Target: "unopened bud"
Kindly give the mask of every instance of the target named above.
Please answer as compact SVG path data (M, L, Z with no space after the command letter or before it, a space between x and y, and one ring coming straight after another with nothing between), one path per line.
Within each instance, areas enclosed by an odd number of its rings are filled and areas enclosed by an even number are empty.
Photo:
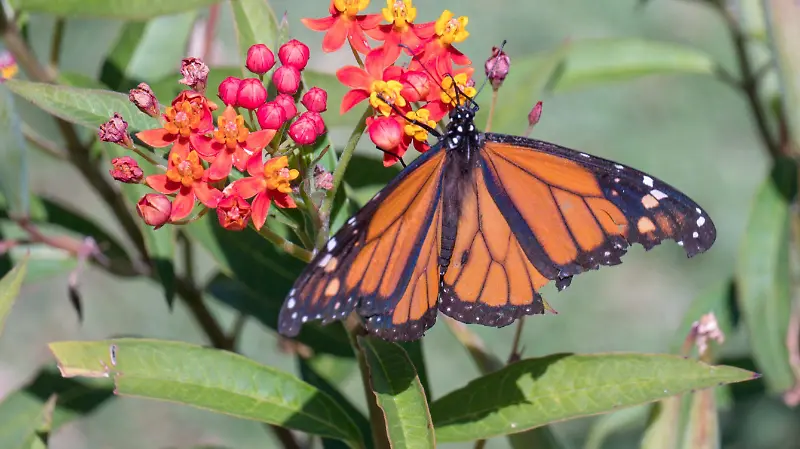
M157 229L165 224L169 222L172 206L169 198L162 194L158 193L148 193L141 198L137 204L137 212L146 224L153 226Z
M140 83L136 88L130 90L129 95L129 99L139 110L152 117L158 117L160 114L160 106L152 90L148 84L144 83Z
M539 121L542 115L543 103L539 100L534 107L533 107L528 116L528 121L531 128L535 126Z
M209 71L208 66L199 58L189 57L182 60L180 72L183 77L179 82L188 86L198 93L204 93L206 88Z
M492 55L487 60L485 64L485 72L494 90L499 89L509 72L510 68L510 57L505 52L495 47L492 50Z
M103 124L99 127L98 136L101 141L118 144L123 147L130 149L135 148L131 138L127 133L128 123L124 120L120 114L115 112L113 117L107 122Z

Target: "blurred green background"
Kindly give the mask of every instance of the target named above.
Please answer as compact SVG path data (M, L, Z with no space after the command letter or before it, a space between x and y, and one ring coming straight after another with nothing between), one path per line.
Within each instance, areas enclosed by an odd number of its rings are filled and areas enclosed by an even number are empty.
M527 125L527 114L537 99L544 100L544 113L532 136L634 166L669 182L697 201L714 220L719 234L712 250L691 260L671 241L646 254L640 247L632 248L622 265L580 275L564 293L548 287L543 294L559 314L533 317L527 321L522 340L526 357L560 352L638 351L667 352L690 302L707 289L716 287L730 278L755 189L764 178L769 160L755 133L743 96L712 77L701 75L659 75L588 86L581 89L527 98L524 87L538 75L518 69L540 52L551 50L564 42L592 38L643 38L683 44L702 50L735 72L732 48L722 19L698 1L652 0L642 7L639 0L492 0L417 0L418 22L435 20L443 8L469 17L469 38L457 47L473 59L477 80L483 80L483 64L493 46L505 39L513 65L501 98L516 98L512 109L501 99L494 131L521 134ZM66 274L26 284L0 343L0 397L24 384L40 365L53 363L45 344L60 340L85 340L130 335L205 343L203 335L180 304L169 314L160 287L150 282L119 279L89 268L80 279L86 317L79 324L67 298ZM259 424L176 405L128 398L106 402L89 417L69 423L52 438L52 448L158 448L216 444L234 448L273 446L272 436ZM721 415L724 448L800 448L799 415L777 399L755 394ZM139 48L134 58L135 75L151 84L176 74L181 58L191 54L191 29L197 13L161 17L150 23L147 33L149 48ZM96 79L123 23L111 20L67 20L60 59L61 70ZM110 230L117 226L96 196L71 168L31 151L31 190L96 215ZM477 369L446 327L440 323L423 339L433 397L439 397L478 376ZM299 18L326 16L327 1L271 0L277 15L287 12L292 36L307 43L312 51L310 68L331 73L353 60L349 50L324 55L320 49L322 35L303 28ZM253 360L295 372L294 358L279 351L275 334L252 320L247 323L241 343L242 352ZM232 65L239 61L229 5L223 3L211 65ZM54 18L32 16L28 33L35 50L43 58L49 55ZM501 359L508 355L514 327L499 329L470 326ZM575 448L583 446L592 418L558 424L554 430ZM607 441L606 448L638 447L643 421ZM39 120L41 133L55 135L52 119L29 105L20 105L24 116ZM363 139L359 153L375 160L361 170L383 170L379 153ZM725 355L733 358L747 351L742 335L730 335ZM362 387L355 371L344 387L361 404ZM233 311L217 303L211 305L227 326L234 320ZM331 129L334 142L342 142L353 126ZM339 98L331 97L326 119L338 113ZM508 448L507 439L489 440L488 448ZM469 447L473 444L442 444L446 448ZM372 0L371 13L386 4ZM206 261L199 272L207 274L212 264ZM479 100L487 109L488 91Z

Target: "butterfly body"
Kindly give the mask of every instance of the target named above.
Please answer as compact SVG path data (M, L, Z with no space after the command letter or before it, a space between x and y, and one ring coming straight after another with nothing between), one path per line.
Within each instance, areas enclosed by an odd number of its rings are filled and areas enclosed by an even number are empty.
M279 332L294 337L304 322L321 319L324 325L357 310L369 332L389 340L415 340L434 324L439 311L461 322L502 327L525 315L545 313L545 306L538 290L553 281L559 290L568 286L575 275L606 265L618 265L630 245L638 243L649 249L666 239L676 240L690 257L711 247L717 234L712 221L690 198L660 180L634 169L607 160L542 141L514 136L479 132L474 125L474 110L460 105L453 110L444 136L428 151L416 159L343 226L314 257L291 290L279 316Z

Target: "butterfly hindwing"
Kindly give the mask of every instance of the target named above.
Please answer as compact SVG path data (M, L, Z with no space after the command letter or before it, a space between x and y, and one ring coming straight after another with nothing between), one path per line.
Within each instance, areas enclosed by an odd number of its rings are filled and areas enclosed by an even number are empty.
M495 134L485 134L481 151L481 162L489 190L523 246L530 260L544 276L556 280L559 288L566 286L573 275L604 265L619 264L629 245L638 243L649 249L666 239L676 240L690 257L709 248L716 238L716 232L713 223L697 204L673 187L640 171L607 160L538 140Z
M296 336L302 324L310 320L321 320L325 323L344 318L355 309L364 319L368 331L386 338L408 340L416 339L435 322L438 288L439 222L441 215L441 196L442 168L446 154L437 147L418 158L370 201L335 234L315 256L297 280L282 308L279 318L279 331L286 336Z

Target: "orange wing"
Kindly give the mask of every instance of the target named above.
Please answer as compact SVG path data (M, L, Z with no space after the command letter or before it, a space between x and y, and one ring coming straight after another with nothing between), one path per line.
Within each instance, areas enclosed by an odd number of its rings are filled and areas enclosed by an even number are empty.
M322 320L324 324L346 317L354 309L364 318L367 330L386 339L397 340L416 340L435 323L439 283L438 261L440 249L442 170L446 155L444 150L431 150L416 160L369 202L337 232L314 258L297 280L282 308L279 318L279 331L286 336L296 336L302 324L310 320Z

